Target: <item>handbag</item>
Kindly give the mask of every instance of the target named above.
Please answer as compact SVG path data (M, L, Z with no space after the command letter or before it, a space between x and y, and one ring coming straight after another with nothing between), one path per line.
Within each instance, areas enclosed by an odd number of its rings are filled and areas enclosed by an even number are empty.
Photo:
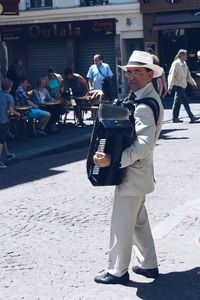
M112 77L106 77L97 66L99 72L100 72L103 77L104 77L102 85L102 90L105 96L108 96L106 97L111 98L112 91L111 78Z

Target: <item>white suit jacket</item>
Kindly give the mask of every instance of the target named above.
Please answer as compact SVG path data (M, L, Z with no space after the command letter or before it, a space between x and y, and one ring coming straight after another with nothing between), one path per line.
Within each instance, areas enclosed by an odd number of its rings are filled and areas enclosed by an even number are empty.
M155 99L158 103L160 108L160 112L157 124L156 126L152 109L148 105L140 104L136 107L134 115L135 119L135 125L137 137L136 141L129 147L124 150L122 154L121 163L121 167L126 169L126 174L123 181L120 185L116 187L116 192L123 197L126 196L137 196L144 195L153 191L154 189L154 182L153 159L153 152L160 133L163 119L164 113L163 107L159 96L156 92L152 84L151 84L142 92L141 98L145 98L150 97Z

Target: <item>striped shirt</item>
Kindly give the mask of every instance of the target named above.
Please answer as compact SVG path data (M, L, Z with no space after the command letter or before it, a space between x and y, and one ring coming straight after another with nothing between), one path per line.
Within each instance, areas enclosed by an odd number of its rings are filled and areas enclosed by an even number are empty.
M30 100L28 93L20 86L19 86L16 92L16 93L15 97L16 105L21 106L26 106L28 105L28 101Z

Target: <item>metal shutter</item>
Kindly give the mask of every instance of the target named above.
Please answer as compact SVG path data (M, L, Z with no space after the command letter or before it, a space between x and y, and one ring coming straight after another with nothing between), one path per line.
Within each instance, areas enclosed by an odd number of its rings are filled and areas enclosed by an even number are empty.
M55 72L62 74L64 69L67 65L67 47L66 45L67 41L65 40L53 39L55 40L43 40L31 41L33 40L28 41L25 49L27 66L27 73L29 81L33 86L35 86L37 79L42 76L46 76L46 70L49 65L55 68Z

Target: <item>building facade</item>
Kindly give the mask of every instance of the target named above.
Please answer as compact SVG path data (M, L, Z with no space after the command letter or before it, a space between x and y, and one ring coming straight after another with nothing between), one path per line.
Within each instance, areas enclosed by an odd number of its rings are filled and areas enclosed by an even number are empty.
M189 58L188 63L192 71L195 71L195 64L197 50L200 50L200 0L166 0L162 1L152 0L140 0L141 13L143 14L144 36L144 44L146 50L155 52L159 55L162 66L168 71L173 60L179 49L187 49L189 53Z
M127 86L122 75L116 66L126 63L133 49L143 49L143 30L142 17L140 10L139 1L131 0L70 0L66 1L62 0L20 0L20 12L19 16L5 16L0 19L1 45L0 50L3 56L1 56L1 72L5 78L7 66L17 57L23 58L26 72L31 85L35 85L37 78L46 75L46 70L48 66L53 66L56 72L62 74L65 67L70 66L85 78L89 67L92 63L93 55L99 53L103 55L105 62L111 66L114 74L115 90L115 94L121 96L127 93Z

